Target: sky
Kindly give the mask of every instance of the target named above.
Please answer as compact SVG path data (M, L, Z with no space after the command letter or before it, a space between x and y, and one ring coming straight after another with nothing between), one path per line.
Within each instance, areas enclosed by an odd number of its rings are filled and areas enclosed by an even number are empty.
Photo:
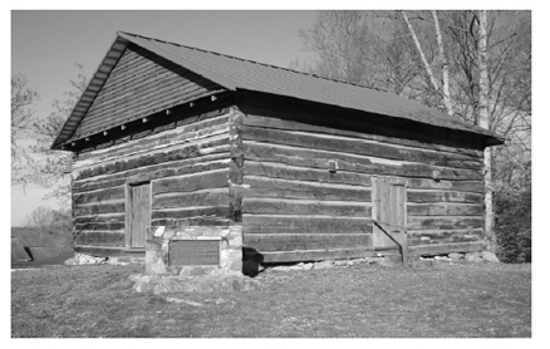
M19 72L26 75L31 85L38 89L42 99L35 107L36 115L43 116L48 114L53 100L61 98L64 91L70 89L69 80L77 75L76 63L81 63L87 76L91 76L114 40L118 30L122 30L276 65L286 66L297 57L306 58L307 54L301 51L302 42L298 35L299 28L309 28L315 20L315 11L228 12L152 11L13 11L13 9L43 8L46 2L12 1L8 0L0 12L0 24L4 47L11 47L11 53L3 69L4 96L7 96L7 75ZM548 57L545 37L550 32L547 6L544 1L528 0L521 1L499 0L491 1L467 0L443 2L439 1L392 1L376 2L365 0L353 2L340 0L329 2L308 1L306 6L321 8L369 8L382 6L388 8L440 8L444 6L455 9L480 8L533 9L534 71L534 126L533 130L534 162L534 235L539 247L545 245L548 234L536 234L546 231L541 224L537 226L537 217L545 217L543 200L548 189L543 178L546 171L547 156L544 151L544 132L550 119L546 117L547 111L540 108L547 96L548 66L540 57ZM5 202L11 209L11 226L21 225L26 215L37 207L56 204L40 200L47 190L29 186L24 194L21 187L11 187L11 205ZM200 2L169 2L158 0L154 2L132 2L133 6L144 8L172 8L192 5L204 8L226 8L229 4L243 8L257 8L261 6L272 8L303 8L304 4L296 1L258 2L241 4L237 1L214 3L204 0ZM49 8L124 8L120 1L71 2L47 1ZM4 163L8 163L9 127L0 128ZM540 316L544 311L534 312L534 333L540 334L544 333ZM3 178L6 185L8 173L6 165ZM536 289L543 294L539 277ZM538 310L545 306L538 301ZM4 314L10 314L6 306ZM548 298L536 297L541 301ZM535 252L535 260L540 259ZM7 201L7 195L1 198ZM9 329L9 325L1 328ZM515 344L508 342L510 347Z
M116 37L118 30L139 34L270 64L286 67L296 58L305 59L313 55L302 50L303 44L298 30L312 27L316 17L315 11L184 11L103 11L97 10L81 11L11 11L11 74L22 73L28 78L29 86L37 88L41 98L33 108L37 117L44 117L50 113L53 99L63 99L63 92L70 90L70 80L76 78L78 72L77 63L83 65L85 74L88 78L94 73ZM50 190L30 185L24 189L20 186L12 186L11 211L12 226L18 226L24 223L25 218L31 211L40 206L58 207L56 200L43 201L43 196Z

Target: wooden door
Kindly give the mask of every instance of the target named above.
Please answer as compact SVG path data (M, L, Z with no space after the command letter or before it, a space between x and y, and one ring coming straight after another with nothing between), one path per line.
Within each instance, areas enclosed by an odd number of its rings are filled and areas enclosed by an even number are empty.
M394 249L400 246L406 246L406 190L404 182L399 180L388 177L374 177L372 190L373 204L372 214L374 222L373 239L374 250Z
M151 193L150 182L133 185L129 185L128 190L127 224L128 229L127 234L127 245L131 248L144 248L146 239L147 228L150 224L151 212Z

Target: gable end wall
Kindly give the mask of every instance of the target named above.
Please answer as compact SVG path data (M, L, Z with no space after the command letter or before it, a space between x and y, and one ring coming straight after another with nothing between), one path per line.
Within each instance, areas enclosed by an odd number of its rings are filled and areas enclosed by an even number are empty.
M130 44L112 71L72 137L74 139L90 135L155 113L223 90L220 86L139 47Z
M230 134L233 112L233 108L224 108L217 114L189 123L175 124L174 128L106 148L79 154L74 161L72 192L74 224L75 250L97 255L117 255L128 249L126 220L127 194L128 184L144 182L151 182L151 226L172 226L195 224L228 225L234 214L230 202L228 181L231 171L231 155Z

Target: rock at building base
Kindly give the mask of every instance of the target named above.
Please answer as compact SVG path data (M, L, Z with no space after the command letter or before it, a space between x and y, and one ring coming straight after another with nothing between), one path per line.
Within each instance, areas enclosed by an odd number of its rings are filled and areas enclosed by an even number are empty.
M485 251L481 252L481 258L486 261L491 262L499 263L500 262L496 255L493 253L489 251Z
M453 259L446 256L434 256L434 260L437 261L449 262L453 261Z
M465 260L468 262L478 263L483 261L483 258L482 258L480 253L478 252L470 252L465 254Z
M145 263L145 258L143 257L123 256L119 256L121 257L109 257L106 262L106 264L113 265L121 266L136 265L144 265Z
M196 292L236 291L245 291L261 289L263 285L258 281L250 278L239 273L218 273L201 276L172 276L146 275L136 274L129 277L134 283L133 289L139 293L155 294L156 295L165 293L182 292L187 292L191 293Z
M454 261L456 261L463 260L465 257L463 253L451 253L447 256Z
M69 259L64 262L65 265L93 265L106 264L108 258L106 257L95 257L90 255L79 253L75 253L74 257Z
M115 257L98 257L81 253L75 253L73 258L68 259L63 263L66 265L104 265L104 264L120 266L137 265L144 265L145 261L144 257L125 256Z
M321 262L315 263L313 265L313 269L327 269L332 268L335 264L334 260L326 260Z
M466 254L464 259L468 262L472 262L477 263L485 261L488 262L493 262L498 263L500 262L494 253L493 253L489 251L484 251L480 252L471 252Z

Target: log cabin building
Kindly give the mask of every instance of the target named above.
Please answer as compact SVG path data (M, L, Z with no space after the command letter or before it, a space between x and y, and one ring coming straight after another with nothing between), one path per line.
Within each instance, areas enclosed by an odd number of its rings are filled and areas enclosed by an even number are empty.
M391 250L405 242L411 254L422 255L475 251L484 249L484 181L483 150L487 147L502 144L503 140L493 133L391 93L129 33L119 33L51 148L73 152L72 189L75 251L96 256L119 256L145 253L147 227L222 226L242 226L242 247L261 255L265 263L293 262L364 257Z

